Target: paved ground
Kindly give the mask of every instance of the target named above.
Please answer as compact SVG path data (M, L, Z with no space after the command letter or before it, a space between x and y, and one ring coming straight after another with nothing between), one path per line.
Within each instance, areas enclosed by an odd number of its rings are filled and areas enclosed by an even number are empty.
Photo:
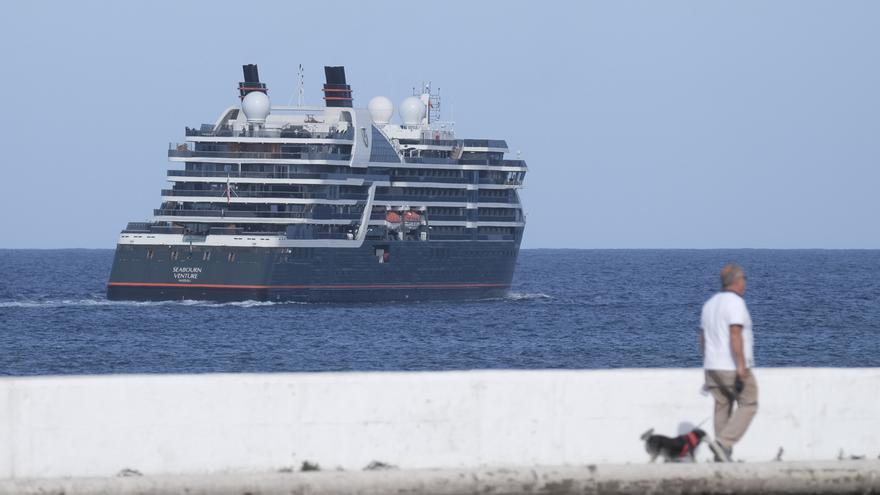
M389 470L356 472L330 471L319 472L214 474L210 475L143 476L133 473L113 478L49 479L39 480L0 480L0 494L14 493L113 494L160 494L175 493L224 495L241 494L296 494L311 495L344 493L365 495L392 494L535 494L556 495L579 494L759 494L827 493L880 494L880 460L751 463L729 464L660 464L592 465L580 467L490 468L451 470Z

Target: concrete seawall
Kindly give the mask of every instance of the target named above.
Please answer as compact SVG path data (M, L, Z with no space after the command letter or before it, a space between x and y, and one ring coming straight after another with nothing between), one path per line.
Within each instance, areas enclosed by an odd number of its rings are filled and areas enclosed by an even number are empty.
M113 477L125 469L151 476L253 473L297 469L305 461L319 464L323 470L360 471L374 460L406 470L554 466L580 468L593 464L643 463L648 460L638 436L651 426L659 433L673 435L710 417L712 399L700 393L703 371L696 369L583 371L485 371L422 373L362 373L113 376L9 378L0 380L0 476L8 485L19 480L70 477ZM758 416L744 440L736 447L735 458L752 463L770 461L823 461L854 456L877 460L880 450L880 369L757 369L761 400ZM709 460L708 448L700 448L698 460ZM710 432L711 419L703 426Z

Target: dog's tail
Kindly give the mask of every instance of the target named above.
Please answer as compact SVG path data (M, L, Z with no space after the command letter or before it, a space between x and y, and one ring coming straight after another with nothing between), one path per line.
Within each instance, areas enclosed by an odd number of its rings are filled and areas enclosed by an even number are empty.
M653 434L654 430L655 429L651 428L650 429L643 433L640 438L642 439L640 440L646 440Z

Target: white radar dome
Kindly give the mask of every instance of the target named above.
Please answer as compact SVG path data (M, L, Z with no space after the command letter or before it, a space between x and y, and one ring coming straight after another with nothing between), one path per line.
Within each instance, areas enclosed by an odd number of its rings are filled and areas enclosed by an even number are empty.
M404 99L400 104L399 109L399 113L404 125L416 125L420 124L425 115L425 106L419 98L415 96L411 96Z
M368 109L374 122L380 124L387 124L393 115L394 111L392 100L384 96L376 96L369 101L368 105Z
M260 91L252 91L246 95L242 101L242 109L248 122L265 122L266 119L270 112L270 101L267 95Z

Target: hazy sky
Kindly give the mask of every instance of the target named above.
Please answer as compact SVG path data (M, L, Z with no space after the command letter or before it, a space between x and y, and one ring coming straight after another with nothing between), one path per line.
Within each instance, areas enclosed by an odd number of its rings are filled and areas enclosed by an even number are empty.
M333 2L9 2L0 19L1 87L7 112L0 129L2 188L0 195L0 247L112 247L125 223L149 218L166 183L168 142L183 140L184 127L214 121L224 108L236 103L242 63L257 63L274 103L287 104L296 89L296 65L306 67L306 102L319 103L323 65L344 65L358 105L365 106L370 97L383 93L397 102L424 79L441 88L443 118L454 118L460 137L503 138L531 167L522 196L528 217L524 247L621 248L679 247L880 248L880 167L880 1L630 2Z

